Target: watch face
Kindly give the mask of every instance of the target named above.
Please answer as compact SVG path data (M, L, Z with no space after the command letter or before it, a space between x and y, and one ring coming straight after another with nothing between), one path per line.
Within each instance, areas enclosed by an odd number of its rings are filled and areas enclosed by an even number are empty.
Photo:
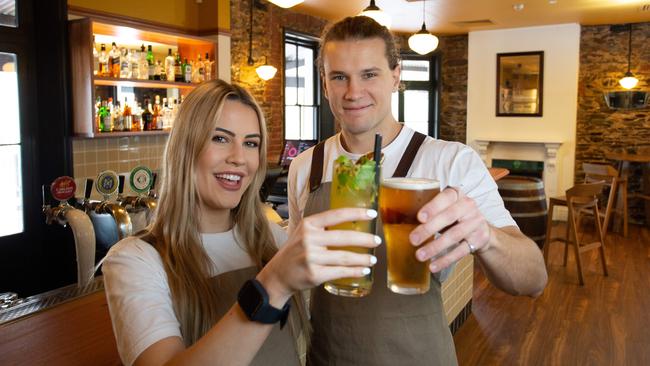
M242 288L239 293L238 300L240 306L250 320L257 320L255 316L257 312L264 302L263 296L258 290L255 285L254 281L247 281Z

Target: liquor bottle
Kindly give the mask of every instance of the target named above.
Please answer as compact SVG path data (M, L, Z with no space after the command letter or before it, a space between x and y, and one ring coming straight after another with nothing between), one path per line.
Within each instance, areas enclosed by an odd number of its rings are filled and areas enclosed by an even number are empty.
M102 132L111 132L113 128L113 102L112 98L109 98L104 110L103 119L102 117L103 124L103 128Z
M132 110L132 118L131 131L134 132L138 132L143 130L142 121L141 117L142 111L139 105L139 102L134 102L134 106Z
M148 131L152 129L153 116L151 103L149 97L145 97L143 107L142 117L143 130Z
M171 114L172 112L169 106L167 98L163 98L162 108L161 112L162 118L162 130L166 130L170 129L171 125Z
M128 49L124 48L120 48L121 55L121 59L120 57L121 62L120 71L120 78L131 78L130 55L129 57Z
M150 80L154 80L155 72L155 66L154 57L151 45L148 45L147 50L146 59L148 67L148 79Z
M130 64L131 78L135 79L139 79L140 77L140 71L139 58L140 58L139 54L136 49L131 49L129 60Z
M205 81L205 66L200 54L198 54L197 60L195 63L194 71L193 82L198 83Z
M192 65L188 62L187 58L184 59L183 68L184 79L183 81L187 83L191 83L192 81Z
M103 129L103 119L102 121L103 113L103 109L104 105L103 102L99 96L98 96L96 100L95 107L96 114L95 115L95 121L97 128L97 130L101 132Z
M113 116L113 131L122 131L124 128L124 121L123 114L121 108L120 102L116 100L113 110L112 114Z
M128 103L128 100L125 96L124 101L124 105L122 114L123 116L123 131L128 131L132 129L133 121L132 112L131 108Z
M108 56L106 52L106 48L105 44L101 44L100 52L98 60L99 62L99 76L105 77L110 75L110 73L108 65Z
M119 78L120 76L120 51L118 50L115 42L112 42L112 47L110 52L109 53L109 58L110 76L114 78Z
M205 80L211 80L212 78L212 66L214 62L209 60L209 53L206 53L205 56L204 64Z
M147 55L144 44L141 44L141 49L139 61L140 66L139 68L140 70L139 75L140 73L140 79L145 80L147 80L149 76L148 71L149 73L148 63L146 57Z
M180 56L177 52L176 57L174 65L174 81L178 82L182 82L183 80L183 74L181 61Z
M163 70L160 59L155 61L154 70L154 80L161 80L162 78L162 74Z
M99 53L97 50L95 41L95 37L93 34L93 73L94 75L98 75L99 73Z
M171 82L175 81L175 72L174 68L175 60L172 54L172 51L170 47L168 50L168 54L165 59L165 63L164 67L166 76L166 80Z
M155 102L153 106L153 111L152 130L161 130L162 128L162 123L163 123L161 111L160 96L156 94L155 98Z

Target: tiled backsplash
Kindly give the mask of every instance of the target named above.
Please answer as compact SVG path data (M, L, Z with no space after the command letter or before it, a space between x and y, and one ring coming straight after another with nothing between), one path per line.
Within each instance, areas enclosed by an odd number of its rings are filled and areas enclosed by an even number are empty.
M136 136L109 138L83 139L73 139L73 148L74 178L79 182L86 178L95 179L100 172L106 170L112 170L119 174L127 174L134 168L141 165L145 166L154 171L159 170L163 153L168 135L155 135L153 136ZM78 184L78 193L83 191L82 185ZM93 191L93 197L97 198L97 193ZM127 183L126 194L130 192Z
M447 320L450 325L458 315L472 298L473 284L474 262L472 256L465 256L458 262L454 271L450 277L442 284L442 297Z

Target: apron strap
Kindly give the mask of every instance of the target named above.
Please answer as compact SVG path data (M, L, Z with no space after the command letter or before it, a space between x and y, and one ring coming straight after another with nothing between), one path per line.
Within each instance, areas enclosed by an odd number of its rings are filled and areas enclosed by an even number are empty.
M322 180L323 167L324 159L324 152L325 140L317 144L314 148L312 155L311 169L310 173L309 184L310 193L314 192L315 190L319 188Z
M398 165L393 174L393 177L405 177L409 170L416 155L420 147L424 141L427 136L417 131L415 131Z

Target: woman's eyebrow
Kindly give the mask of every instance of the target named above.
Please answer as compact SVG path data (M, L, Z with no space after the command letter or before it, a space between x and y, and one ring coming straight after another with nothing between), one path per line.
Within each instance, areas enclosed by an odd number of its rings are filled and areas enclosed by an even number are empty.
M229 130L223 128L217 127L216 126L215 131L220 131L232 137L235 137L236 135L235 133ZM255 133L253 134L251 134L245 135L245 138L260 138L261 140L261 134Z

